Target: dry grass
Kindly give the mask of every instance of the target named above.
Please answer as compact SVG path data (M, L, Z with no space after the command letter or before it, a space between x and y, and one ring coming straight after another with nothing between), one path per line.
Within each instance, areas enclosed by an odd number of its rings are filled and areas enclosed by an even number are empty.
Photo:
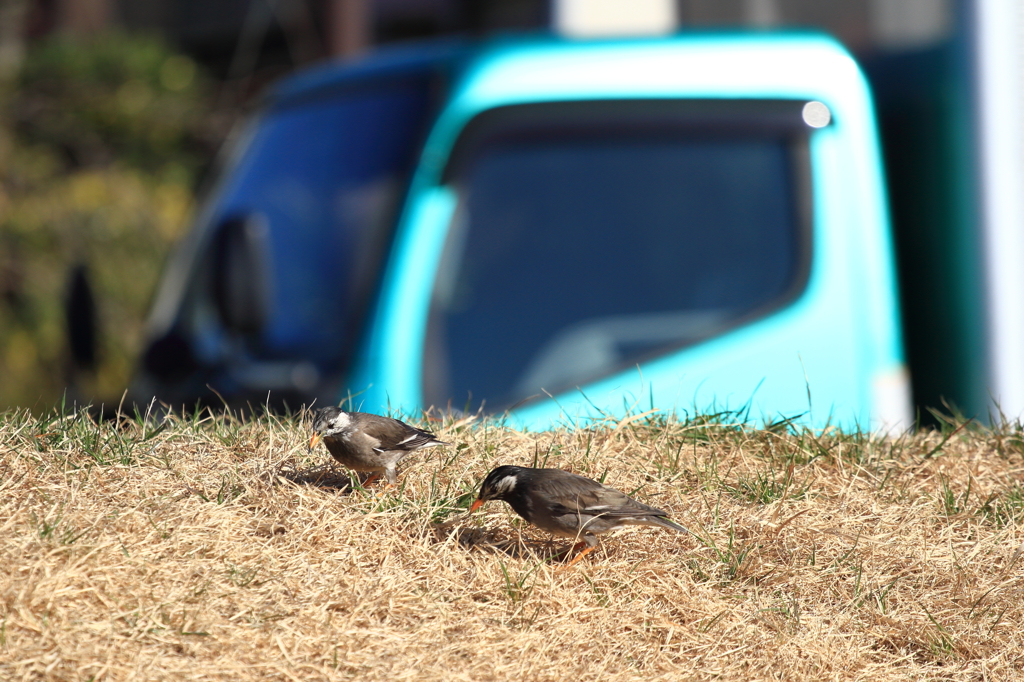
M711 421L667 422L652 415L598 429L524 435L492 423L432 425L453 447L421 453L404 467L401 490L382 493L349 487L344 473L324 465L325 452L305 453L305 432L296 418L241 423L221 417L182 417L157 426L136 420L98 426L85 417L37 417L9 412L0 425L0 679L370 680L861 679L1003 680L1021 677L1024 660L1024 598L1022 444L1020 426L993 431L967 428L891 439L732 428ZM537 463L584 472L672 512L696 537L645 528L622 531L573 570L561 572L544 558L563 546L520 522L504 504L493 503L471 519L462 515L484 473L497 463Z

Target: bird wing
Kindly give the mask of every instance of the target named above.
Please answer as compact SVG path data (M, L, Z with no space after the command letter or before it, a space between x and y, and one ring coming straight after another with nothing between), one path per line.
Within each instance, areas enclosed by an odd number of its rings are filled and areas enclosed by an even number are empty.
M556 514L580 514L609 517L667 516L667 512L636 501L620 491L605 486L591 479L566 472L566 476L554 476L543 482L544 496L552 502L552 511Z
M379 451L411 451L433 445L448 445L439 440L431 433L408 425L393 419L395 428L389 429L379 435L380 445L375 448Z

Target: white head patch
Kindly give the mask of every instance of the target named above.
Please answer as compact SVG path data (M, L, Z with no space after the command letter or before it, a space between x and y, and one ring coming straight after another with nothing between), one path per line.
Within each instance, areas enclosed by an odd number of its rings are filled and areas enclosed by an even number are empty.
M508 475L496 482L495 487L496 494L503 495L513 490L517 482L515 475Z
M332 430L341 431L347 428L351 422L351 419L348 414L341 411L331 424Z

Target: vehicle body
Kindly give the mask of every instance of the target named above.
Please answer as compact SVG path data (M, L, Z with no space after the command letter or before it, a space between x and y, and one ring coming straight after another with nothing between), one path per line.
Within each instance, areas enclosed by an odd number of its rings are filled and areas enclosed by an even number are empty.
M132 389L133 399L185 403L222 398L233 404L334 402L348 398L363 411L412 413L425 407L508 413L513 423L535 428L651 409L706 413L728 411L761 423L790 418L815 426L876 427L910 425L910 388L903 355L886 195L870 92L857 63L832 39L816 34L722 34L586 42L537 37L464 44L443 43L381 52L354 64L323 67L280 84L233 142L223 173L164 277L150 322L148 346Z

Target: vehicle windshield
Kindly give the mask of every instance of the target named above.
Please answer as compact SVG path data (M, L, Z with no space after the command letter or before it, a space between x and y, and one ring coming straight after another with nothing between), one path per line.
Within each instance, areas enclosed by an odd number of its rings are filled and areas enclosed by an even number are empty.
M810 254L806 138L797 103L745 103L736 111L724 104L673 111L663 103L631 103L604 111L582 104L517 107L471 125L456 148L446 177L459 198L433 294L423 361L426 404L505 408L529 397L568 390L718 334L792 301L805 283Z

